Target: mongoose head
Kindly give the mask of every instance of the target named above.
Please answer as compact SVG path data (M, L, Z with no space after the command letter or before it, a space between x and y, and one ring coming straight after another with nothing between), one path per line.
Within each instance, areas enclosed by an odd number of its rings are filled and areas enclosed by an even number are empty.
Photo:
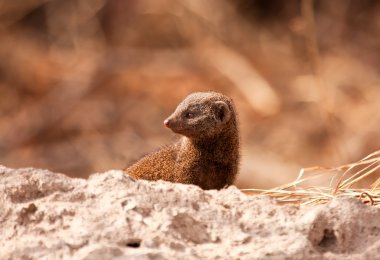
M230 122L235 116L231 99L219 93L213 92L198 92L189 95L179 104L173 114L168 117L164 122L164 125L169 128L174 132L190 138L209 138L214 136L226 129Z

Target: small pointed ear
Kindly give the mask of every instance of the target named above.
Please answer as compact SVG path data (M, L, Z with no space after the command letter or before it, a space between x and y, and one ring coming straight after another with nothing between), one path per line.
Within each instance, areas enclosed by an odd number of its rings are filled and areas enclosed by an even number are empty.
M231 111L227 104L225 102L221 101L216 101L214 104L216 118L221 122L219 123L225 123L229 121L231 116Z

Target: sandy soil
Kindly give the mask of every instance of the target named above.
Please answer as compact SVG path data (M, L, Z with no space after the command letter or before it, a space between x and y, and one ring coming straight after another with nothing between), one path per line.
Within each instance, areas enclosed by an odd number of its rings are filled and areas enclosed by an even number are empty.
M70 178L64 175L43 170L29 168L15 170L0 166L0 259L182 259L374 259L380 255L380 209L365 205L353 199L334 199L329 204L311 207L300 207L293 205L279 205L270 198L262 196L246 196L234 187L219 191L204 191L194 186L160 182L134 181L120 171L110 171L93 175L87 180Z

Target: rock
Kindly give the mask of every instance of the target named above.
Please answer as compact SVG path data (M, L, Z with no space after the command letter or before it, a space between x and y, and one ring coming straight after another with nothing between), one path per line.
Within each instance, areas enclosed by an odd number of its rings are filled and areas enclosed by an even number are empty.
M220 191L213 190L205 191L196 186L162 182L135 181L122 172L115 170L92 175L88 180L70 178L65 175L38 169L11 169L0 166L0 259L181 259L197 259L201 258L214 259L261 259L265 258L280 259L374 259L380 255L380 209L365 205L354 199L336 198L327 204L311 207L300 207L293 205L280 205L270 198L263 196L246 196L234 186Z

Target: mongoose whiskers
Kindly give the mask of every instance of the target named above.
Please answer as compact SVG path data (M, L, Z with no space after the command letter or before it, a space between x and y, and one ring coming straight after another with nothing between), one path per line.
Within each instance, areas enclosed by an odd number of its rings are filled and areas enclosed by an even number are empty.
M214 92L198 92L189 95L180 103L172 115L171 115L164 121L164 125L182 136L177 142L145 157L125 170L131 176L138 179L155 180L162 180L187 184L194 184L199 186L204 189L220 189L233 183L238 172L239 158L239 138L235 108L231 99L222 94Z

